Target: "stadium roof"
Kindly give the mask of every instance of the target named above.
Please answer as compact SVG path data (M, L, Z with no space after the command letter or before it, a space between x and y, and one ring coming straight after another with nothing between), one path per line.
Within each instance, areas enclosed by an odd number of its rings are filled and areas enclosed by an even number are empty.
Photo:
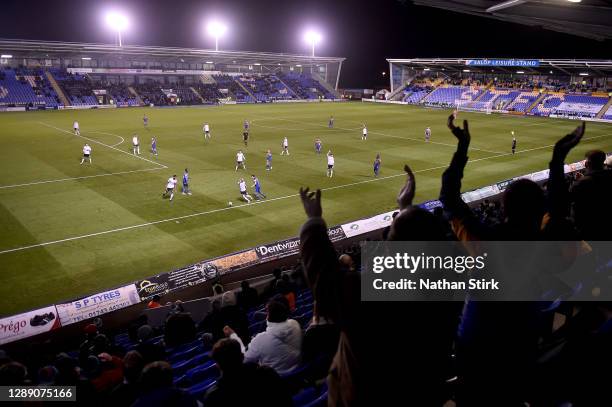
M583 0L577 3L565 0L511 0L507 1L499 0L413 0L416 5L433 7L521 24L532 26L540 26L547 29L600 40L612 39L612 5L610 1L604 0Z
M489 73L493 72L504 73L515 73L519 70L526 74L547 74L551 73L565 75L577 75L586 73L595 76L612 76L612 60L588 60L566 59L521 59L515 58L511 59L505 58L426 58L396 59L390 58L386 60L392 64L404 65L418 69L428 69L434 71L462 72L468 70L475 73Z
M144 57L161 61L165 60L174 61L182 58L184 62L205 61L212 61L223 64L252 64L256 63L270 65L287 64L318 65L330 63L342 63L346 58L301 55L278 53L238 51L218 51L204 49L127 45L121 47L114 45L86 43L41 41L0 39L0 53L9 54L16 58L50 58L60 56L66 58L115 58L123 56L130 57Z

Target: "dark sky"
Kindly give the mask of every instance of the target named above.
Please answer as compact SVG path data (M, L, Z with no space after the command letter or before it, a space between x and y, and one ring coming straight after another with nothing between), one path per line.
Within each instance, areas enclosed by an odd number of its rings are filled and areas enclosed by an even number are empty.
M227 0L223 1L191 0L126 0L122 1L86 0L37 1L27 0L2 0L2 14L0 18L0 38L11 38L87 42L112 42L113 37L104 25L103 16L108 9L121 9L130 15L131 27L125 35L125 42L130 44L209 48L215 45L204 33L204 22L212 16L224 19L230 28L227 37L221 40L221 49L300 53L308 53L308 47L303 40L303 31L309 27L316 27L324 34L324 40L317 48L318 55L347 57L341 76L340 87L370 87L388 84L381 72L389 68L384 58L446 57L609 58L610 41L604 43L560 33L414 5L409 0L298 0Z

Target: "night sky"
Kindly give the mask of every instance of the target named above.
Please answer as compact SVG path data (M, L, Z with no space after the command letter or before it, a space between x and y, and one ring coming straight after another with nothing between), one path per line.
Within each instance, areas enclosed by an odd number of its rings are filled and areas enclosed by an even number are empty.
M114 39L102 20L108 9L122 10L130 16L130 28L123 38L126 44L209 48L214 47L214 42L204 32L205 22L212 17L223 19L229 27L228 33L220 42L221 49L297 53L307 54L309 50L302 33L309 27L319 28L325 38L317 48L317 55L347 57L341 76L340 87L378 87L389 84L381 72L388 69L386 58L436 57L610 58L611 41L601 42L559 33L426 7L415 6L409 0L310 0L227 0L223 1L159 0L94 1L90 0L33 1L29 0L3 0L0 33L1 38L111 43Z

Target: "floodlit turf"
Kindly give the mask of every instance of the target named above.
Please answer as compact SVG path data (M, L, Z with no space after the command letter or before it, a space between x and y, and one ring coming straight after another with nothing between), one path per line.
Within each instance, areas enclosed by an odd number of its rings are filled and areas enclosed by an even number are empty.
M0 233L1 311L3 315L84 295L254 245L294 236L305 218L296 192L301 185L323 189L324 215L330 226L395 208L395 196L403 182L402 165L409 162L417 176L417 202L437 197L441 174L454 152L455 142L445 125L449 111L413 107L356 103L313 103L184 108L123 109L5 113L0 115ZM463 186L467 190L547 167L552 143L578 125L573 121L461 113L459 119L469 118L473 144ZM585 151L596 147L612 152L612 125L588 122L585 139L570 155L571 162L581 159ZM237 184L239 176L258 175L268 200L247 206L242 204ZM179 180L185 167L190 169L193 196L176 195L173 203L161 197L167 178L176 173ZM93 165L79 165L84 138L70 134L73 120L81 122L81 136L91 139ZM322 138L324 154L331 148L337 160L334 178L326 178L326 154L315 155L313 144L316 137ZM235 155L239 148L246 151L248 171L234 171ZM251 141L246 149L242 142L242 123L246 118L252 122ZM141 139L141 159L130 154L131 135L138 132ZM377 152L382 154L382 170L379 179L373 177L372 164ZM274 154L272 172L266 172L264 154L269 147ZM149 151L151 135L158 138L159 158L152 157ZM291 156L279 156L283 135L288 137ZM204 141L201 130L204 120L211 124L212 140ZM519 153L510 156L511 130L516 132ZM366 122L370 131L368 141L361 141L361 124ZM432 143L425 143L422 135L426 126L432 127ZM141 122L144 112L150 117L150 128L145 130ZM327 129L328 115L335 115L335 129Z

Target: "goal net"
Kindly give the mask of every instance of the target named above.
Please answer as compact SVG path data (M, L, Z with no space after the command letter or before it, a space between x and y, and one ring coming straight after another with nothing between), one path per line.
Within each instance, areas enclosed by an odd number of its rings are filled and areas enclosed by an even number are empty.
M490 114L494 109L493 103L491 101L485 102L476 101L460 99L455 100L455 104L457 111L464 111L479 112L483 113Z

